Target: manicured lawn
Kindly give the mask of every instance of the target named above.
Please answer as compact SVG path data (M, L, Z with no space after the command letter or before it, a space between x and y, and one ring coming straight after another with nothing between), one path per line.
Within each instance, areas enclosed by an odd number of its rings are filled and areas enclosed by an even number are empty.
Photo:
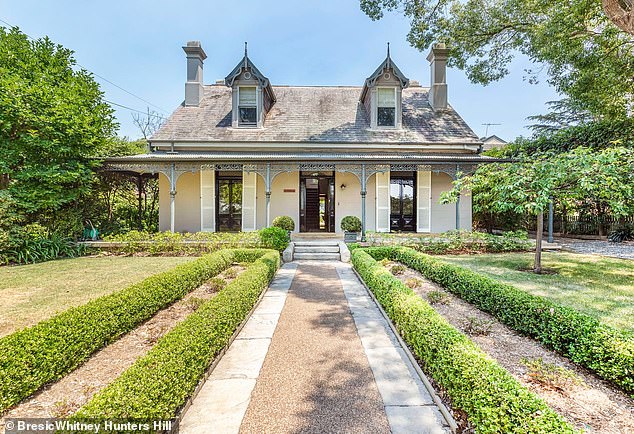
M82 257L21 266L0 267L0 337L18 329L35 323L69 307L83 304L90 300L123 288L156 273L170 269L177 265L195 259L190 257Z
M441 256L449 262L461 265L527 291L533 294L547 297L561 304L576 308L599 318L607 324L634 331L634 261L568 253L544 253L544 267L556 270L557 274L539 275L518 269L531 267L534 254L526 253L506 254L493 254L450 256Z

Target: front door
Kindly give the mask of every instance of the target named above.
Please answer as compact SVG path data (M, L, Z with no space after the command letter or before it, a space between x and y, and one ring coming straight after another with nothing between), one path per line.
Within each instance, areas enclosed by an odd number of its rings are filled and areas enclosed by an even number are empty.
M412 232L416 231L416 225L415 212L416 208L415 199L415 177L414 172L392 172L390 175L390 230L396 232Z
M300 231L305 232L334 232L334 174L331 172L322 172L306 173L302 172L300 178Z
M218 232L238 232L241 230L242 216L242 175L227 175L217 171L216 176L216 219Z

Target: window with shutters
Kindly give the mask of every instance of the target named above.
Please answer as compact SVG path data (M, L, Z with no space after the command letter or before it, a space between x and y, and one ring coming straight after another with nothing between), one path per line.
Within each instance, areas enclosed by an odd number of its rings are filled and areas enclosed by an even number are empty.
M382 127L396 127L396 88L389 87L391 88L377 88L377 126Z
M257 127L257 94L256 87L252 86L240 86L238 89L238 126Z

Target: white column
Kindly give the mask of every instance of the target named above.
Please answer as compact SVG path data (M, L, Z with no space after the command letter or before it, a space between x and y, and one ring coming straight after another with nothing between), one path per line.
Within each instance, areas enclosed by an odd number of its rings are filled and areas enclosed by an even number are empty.
M175 232L175 206L176 186L176 182L175 163L171 163L170 170L170 230L172 233Z

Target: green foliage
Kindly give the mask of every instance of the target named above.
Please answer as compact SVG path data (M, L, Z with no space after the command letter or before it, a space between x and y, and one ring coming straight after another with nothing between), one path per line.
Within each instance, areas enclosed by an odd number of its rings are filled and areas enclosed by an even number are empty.
M76 414L76 418L121 418L162 419L174 417L198 384L209 365L222 349L226 346L237 327L244 320L275 273L280 261L278 252L269 251L258 259L216 296L204 304L194 313L159 340L155 346L143 357L138 360L118 378L95 396Z
M147 253L151 255L172 254L196 254L213 252L220 249L233 248L253 248L263 246L258 232L222 233L218 232L174 233L168 231L155 233L133 230L126 233L105 236L104 241L123 243L123 245L110 249L116 252L127 253Z
M450 299L447 293L441 290L433 290L427 293L427 298L430 304L449 304Z
M500 149L495 150L492 154L499 157L520 158L534 157L538 158L568 152L580 147L598 151L617 146L623 146L630 149L634 148L634 119L627 118L620 120L600 120L562 129L549 133L541 134L529 139L525 138L520 138Z
M262 247L267 248L273 249L277 250L281 252L286 249L290 240L289 236L287 231L281 228L277 227L270 227L268 228L262 229L259 231L259 235Z
M354 216L344 216L341 221L341 230L348 232L357 232L361 231L362 227L361 221L358 217Z
M572 428L540 399L520 384L503 368L484 353L463 334L453 327L427 303L379 264L363 249L356 249L352 254L352 261L355 268L375 295L425 370L446 392L454 408L463 410L478 433L542 433L547 432L568 433L573 432ZM370 249L377 256L386 256L395 249L389 248Z
M31 41L16 28L9 30L0 27L0 154L0 173L8 178L7 190L16 202L16 211L27 218L27 222L37 221L51 228L61 212L77 214L77 204L91 192L94 170L100 163L90 158L97 156L115 134L116 128L113 111L103 100L103 93L88 71L72 69L76 64L71 51L55 44L47 38Z
M524 358L521 360L522 364L526 366L528 370L528 377L533 381L554 388L564 389L571 386L583 384L583 381L575 372L555 364L546 362L541 358L531 359Z
M361 0L361 9L373 19L381 18L384 10L399 10L411 20L411 29L407 40L417 49L426 50L436 41L446 42L450 48L449 65L465 70L470 80L485 85L509 74L509 66L516 55L524 55L537 64L542 64L550 85L573 101L578 109L586 110L596 116L626 118L629 108L629 96L632 92L631 78L634 74L634 38L616 27L604 13L600 1L576 0L530 1L516 0ZM539 72L528 71L529 82L537 82Z
M570 151L552 156L530 156L510 164L489 164L480 166L474 175L464 177L455 183L454 190L448 193L443 193L442 202L454 202L458 192L466 189L473 191L474 201L474 211L506 212L527 213L535 215L546 210L551 199L560 205L571 209L581 203L590 204L597 209L617 217L634 214L634 149L619 146L596 150L585 147L578 147Z
M601 377L620 387L634 397L634 335L600 323L596 318L571 308L559 305L544 298L530 294L514 287L456 265L452 265L408 248L397 247L395 248L373 248L365 250L377 260L386 257L404 264L420 272L429 279L496 318L518 332L534 338L543 344L568 357L573 361L595 372Z
M61 258L69 258L78 257L84 255L87 250L85 246L78 244L71 239L67 237L62 236L57 233L50 233L47 229L40 225L36 224L31 224L19 229L19 235L13 237L11 241L11 246L6 250L0 251L0 263L7 263L24 264L40 262Z
M449 231L435 236L417 236L406 237L388 234L369 234L368 239L372 245L395 245L411 247L419 251L431 254L462 254L507 252L526 251L532 249L532 242L527 239L527 233L520 231L510 231L501 236L480 232L462 231Z
M618 228L613 231L608 235L608 241L613 242L619 243L628 240L634 240L634 230L632 226L627 225L622 227Z
M394 275L400 275L404 273L406 269L407 268L403 265L397 264L399 265L395 265L390 268L390 272Z
M223 250L176 267L172 270L157 274L118 292L96 299L82 306L71 308L49 319L0 339L0 409L3 410L17 403L51 381L55 381L76 368L98 349L114 341L152 316L159 310L182 298L186 294L230 266L232 262L253 261L267 253L263 250Z
M272 226L281 228L287 231L293 231L295 228L295 224L293 219L289 216L278 216L273 219Z

